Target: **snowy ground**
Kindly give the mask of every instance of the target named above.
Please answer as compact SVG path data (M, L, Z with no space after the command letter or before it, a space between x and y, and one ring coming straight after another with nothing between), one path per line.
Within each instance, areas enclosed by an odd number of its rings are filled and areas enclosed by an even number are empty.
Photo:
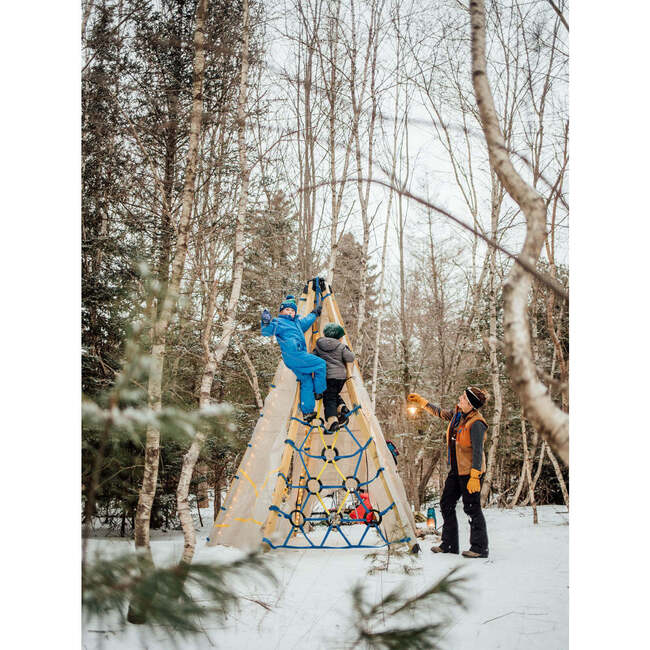
M355 583L363 579L369 597L376 601L400 583L409 596L430 585L453 566L462 565L468 578L467 610L448 610L449 622L445 632L444 647L449 649L560 650L568 648L568 566L569 536L568 515L562 506L538 507L539 525L533 526L531 508L485 511L490 541L490 559L469 560L458 556L435 554L428 551L434 540L430 535L422 543L423 550L412 565L419 569L415 575L406 576L401 568L408 560L397 561L386 571L367 576L371 561L362 550L276 550L269 554L272 569L278 580L277 585L241 584L239 595L264 603L269 609L246 599L224 624L205 622L205 633L177 643L179 648L271 649L291 650L301 648L337 649L350 648L352 639L349 591ZM107 622L95 623L83 629L83 647L88 650L96 648L130 650L175 647L163 630L149 630ZM183 543L181 532L153 536L152 549L156 563L161 565L175 563L181 555ZM239 556L239 551L223 547L206 548L204 544L209 529L200 530L196 560L203 562L226 562ZM90 539L90 551L106 555L124 552L132 547L132 542L118 538ZM459 503L458 514L462 548L468 548L468 525ZM430 611L429 619L440 620L442 611Z

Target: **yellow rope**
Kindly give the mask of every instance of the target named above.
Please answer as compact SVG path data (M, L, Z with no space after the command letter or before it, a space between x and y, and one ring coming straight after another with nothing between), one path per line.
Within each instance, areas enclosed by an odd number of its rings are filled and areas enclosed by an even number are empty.
M252 518L235 518L236 521L239 521L244 523L251 522L261 526L262 524L262 522L260 522Z
M255 492L257 498L259 496L256 485L250 478L244 470L240 468L240 474L242 474L248 481L252 486Z
M246 523L250 522L261 526L263 522L260 522L252 518L241 518L235 517L234 520L239 522ZM223 528L228 527L232 524L214 524L213 528Z
M346 477L343 475L338 466L334 460L331 461L331 462L336 470L343 480L344 482L346 481Z
M330 514L330 511L322 500L318 492L316 495L318 499L328 515Z

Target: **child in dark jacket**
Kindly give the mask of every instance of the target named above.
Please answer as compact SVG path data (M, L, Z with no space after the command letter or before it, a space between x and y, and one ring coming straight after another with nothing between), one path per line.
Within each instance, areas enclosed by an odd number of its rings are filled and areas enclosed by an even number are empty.
M325 428L331 432L336 431L346 418L347 407L340 394L348 375L346 364L354 362L355 356L349 348L340 340L345 333L343 328L339 324L331 323L326 325L323 331L324 336L317 340L314 348L313 353L325 361L327 368L326 376L327 380L327 387L323 394L324 413L326 421Z

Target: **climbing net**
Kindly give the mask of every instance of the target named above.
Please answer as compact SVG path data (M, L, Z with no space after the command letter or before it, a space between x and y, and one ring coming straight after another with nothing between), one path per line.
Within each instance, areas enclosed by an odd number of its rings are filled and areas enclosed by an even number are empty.
M290 479L281 472L277 474L284 480L287 494L292 490L298 490L295 500L288 497L286 504L296 504L292 510L286 511L274 505L269 508L290 523L290 530L282 543L276 545L264 536L263 541L272 548L304 549L357 548L380 548L409 541L410 537L389 541L381 527L383 517L396 506L394 501L383 510L368 508L362 499L359 491L377 480L384 468L380 467L372 478L362 482L358 476L367 448L374 442L370 438L362 445L346 423L331 434L319 424L314 424L292 417L308 430L299 446L288 438L285 443L294 449L294 463L299 462L302 466L302 474L297 485L293 485ZM354 519L345 512L344 508L351 495L355 495L365 512L363 519ZM350 436L357 449L350 454L340 454L336 446L341 433ZM344 525L364 523L365 529L359 540L355 543L343 532ZM328 507L323 498L325 490L345 490L345 495L337 506ZM323 483L322 478L326 468L331 465L341 480L331 484ZM348 465L354 463L354 471L348 475L343 472L339 463L350 458ZM315 527L321 525L328 526L320 541L316 540ZM322 443L320 453L312 453L314 437ZM382 543L372 543L368 536L371 530L376 532ZM322 507L322 511L312 512L317 500ZM335 537L339 537L337 545L327 545L328 539L333 541ZM349 413L350 417L360 409L360 405L356 405Z

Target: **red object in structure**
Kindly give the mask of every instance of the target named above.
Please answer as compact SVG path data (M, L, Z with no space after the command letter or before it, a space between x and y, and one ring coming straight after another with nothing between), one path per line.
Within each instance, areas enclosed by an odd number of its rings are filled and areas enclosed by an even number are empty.
M372 506L370 502L369 496L367 492L360 492L360 498L362 502L357 508L350 512L350 519L363 520L367 523L371 523L373 515L371 511L372 510Z

